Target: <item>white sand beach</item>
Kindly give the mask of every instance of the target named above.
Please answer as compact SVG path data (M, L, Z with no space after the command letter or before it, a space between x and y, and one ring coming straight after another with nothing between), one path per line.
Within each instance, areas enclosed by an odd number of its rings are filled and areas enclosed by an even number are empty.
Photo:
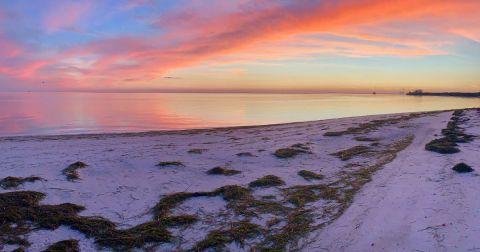
M7 204L6 195L13 199L22 191L39 192L45 194L38 204L10 205L10 210L26 214L0 224L0 251L11 251L21 247L28 251L41 251L58 241L72 239L79 240L81 251L143 250L156 251L250 251L431 251L473 251L480 248L480 240L476 239L480 230L480 191L479 160L480 111L473 109L462 112L458 125L466 134L474 136L467 142L458 144L459 153L443 154L424 150L427 143L441 136L454 111L380 115L263 126L162 132L63 136L0 137L0 178L37 176L43 179L12 187L0 187L0 204ZM30 219L27 207L37 211L46 205L57 205L69 203L84 207L50 227L38 220L46 216ZM78 169L78 179L68 180L63 170L76 161L87 165ZM98 229L88 233L86 226L98 220L107 220L110 229L103 233ZM470 165L476 171L461 174L450 169L460 161ZM158 225L156 236L138 229L146 225ZM118 237L127 237L129 242L113 244ZM29 242L14 244L12 236ZM224 168L212 171L222 174L209 174L209 170L216 167Z

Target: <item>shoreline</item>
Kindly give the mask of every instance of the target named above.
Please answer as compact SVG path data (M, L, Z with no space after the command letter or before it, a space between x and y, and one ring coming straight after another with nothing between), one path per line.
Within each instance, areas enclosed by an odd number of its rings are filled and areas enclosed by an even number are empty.
M199 133L228 130L258 128L264 127L288 125L317 122L361 118L376 116L393 116L405 114L447 112L459 109L447 109L445 110L437 110L406 112L376 114L356 116L351 116L327 119L312 120L291 122L266 124L252 125L227 126L223 127L216 127L177 129L155 130L132 132L124 131L126 132L114 132L92 133L77 133L67 134L29 135L0 136L0 141L27 140L33 139L44 140L54 140L70 138L73 139L83 139L103 137L143 137L163 135L173 134L180 135L185 135ZM465 109L476 109L474 108L462 108Z

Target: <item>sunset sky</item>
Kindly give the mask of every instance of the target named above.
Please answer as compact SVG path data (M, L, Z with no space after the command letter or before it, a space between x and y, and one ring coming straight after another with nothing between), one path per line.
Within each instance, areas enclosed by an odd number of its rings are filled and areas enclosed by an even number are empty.
M480 1L476 0L299 0L199 0L75 1L17 0L13 1L0 1L0 91L34 90L149 91L264 91L287 92L341 91L398 91L418 88L435 91L480 91Z

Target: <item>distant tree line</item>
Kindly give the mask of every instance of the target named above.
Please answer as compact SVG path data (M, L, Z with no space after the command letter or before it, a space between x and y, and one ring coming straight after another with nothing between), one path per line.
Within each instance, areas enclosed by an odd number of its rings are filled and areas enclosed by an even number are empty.
M407 95L418 96L443 96L460 97L479 98L480 98L480 92L423 92L423 90L419 89L417 90L408 92Z

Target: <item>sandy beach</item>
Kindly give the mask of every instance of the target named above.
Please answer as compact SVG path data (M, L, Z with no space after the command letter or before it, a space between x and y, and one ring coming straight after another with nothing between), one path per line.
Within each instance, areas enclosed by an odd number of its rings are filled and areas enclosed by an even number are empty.
M0 209L0 251L11 251L20 248L30 251L43 251L56 242L73 239L78 241L81 251L123 251L131 249L141 251L425 251L472 251L480 249L480 242L477 238L480 230L479 159L480 112L477 108L458 112L448 111L379 115L262 126L143 133L16 137L0 137ZM425 150L428 143L442 137L450 141L458 152L448 154ZM477 170L459 174L451 168L462 162Z

